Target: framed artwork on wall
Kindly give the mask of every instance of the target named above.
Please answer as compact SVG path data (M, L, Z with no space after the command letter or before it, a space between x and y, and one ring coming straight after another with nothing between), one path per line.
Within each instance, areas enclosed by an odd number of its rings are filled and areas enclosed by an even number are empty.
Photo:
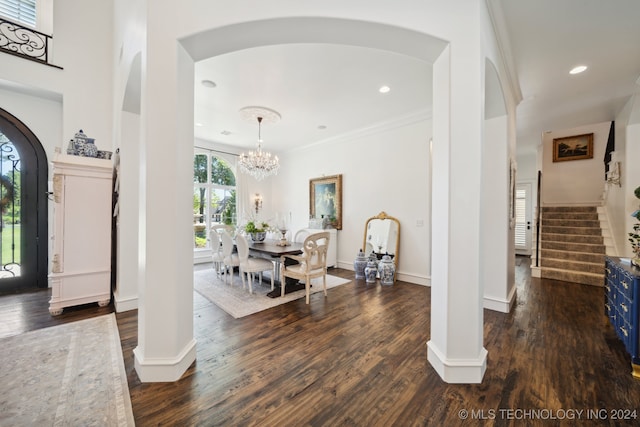
M342 230L342 174L309 179L310 213L311 218L329 218L329 223L338 230Z
M585 134L553 139L553 162L567 161L572 160L589 159L593 158L593 133Z

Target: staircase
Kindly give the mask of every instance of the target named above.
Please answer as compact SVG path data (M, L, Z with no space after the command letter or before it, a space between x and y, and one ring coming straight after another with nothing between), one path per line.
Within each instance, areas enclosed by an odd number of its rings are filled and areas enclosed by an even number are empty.
M585 207L554 207L542 207L540 243L541 253L540 259L541 277L551 279L597 286L603 286L604 280L604 269L605 247L599 220L597 208L593 206Z

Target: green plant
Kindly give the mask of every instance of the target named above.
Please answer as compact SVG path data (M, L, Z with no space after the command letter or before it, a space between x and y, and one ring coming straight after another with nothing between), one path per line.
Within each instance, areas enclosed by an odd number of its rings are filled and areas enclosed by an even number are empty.
M265 232L269 230L270 228L269 224L265 222L261 222L257 223L253 221L249 221L244 227L244 228L247 233L254 233Z
M629 235L629 239L628 239L631 244L632 250L636 257L640 257L640 223L636 223L633 227L633 232L628 233Z

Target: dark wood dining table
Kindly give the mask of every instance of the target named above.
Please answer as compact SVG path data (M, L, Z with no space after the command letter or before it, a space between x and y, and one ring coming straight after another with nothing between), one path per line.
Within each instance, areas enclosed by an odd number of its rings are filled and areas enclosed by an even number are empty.
M285 246L279 245L279 240L271 240L267 239L262 242L254 242L248 239L249 251L252 256L263 257L276 262L276 277L274 278L277 285L274 290L266 295L273 298L281 296L280 281L280 257L283 255L297 255L302 254L303 243L290 242ZM296 279L291 278L287 278L285 282L285 294L299 290L304 288L304 284L300 284ZM292 265L296 263L295 260L287 259L284 265Z

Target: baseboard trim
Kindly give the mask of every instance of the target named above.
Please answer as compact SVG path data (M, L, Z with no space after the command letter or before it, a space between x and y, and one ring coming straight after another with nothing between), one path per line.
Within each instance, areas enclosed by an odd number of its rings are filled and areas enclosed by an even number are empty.
M138 307L138 297L136 296L125 298L120 297L116 290L113 295L114 303L115 308L118 313L132 310L136 310Z
M483 308L504 313L509 313L511 310L515 302L517 290L517 286L513 285L508 295L507 299L503 299L485 296L483 299Z
M477 384L481 383L486 370L487 350L483 347L476 359L447 359L444 355L431 340L427 342L428 352L428 361L440 376L443 381L452 384Z
M138 346L133 350L135 363L135 369L141 382L173 382L179 380L185 372L195 360L196 356L196 342L193 338L175 358L145 358Z

